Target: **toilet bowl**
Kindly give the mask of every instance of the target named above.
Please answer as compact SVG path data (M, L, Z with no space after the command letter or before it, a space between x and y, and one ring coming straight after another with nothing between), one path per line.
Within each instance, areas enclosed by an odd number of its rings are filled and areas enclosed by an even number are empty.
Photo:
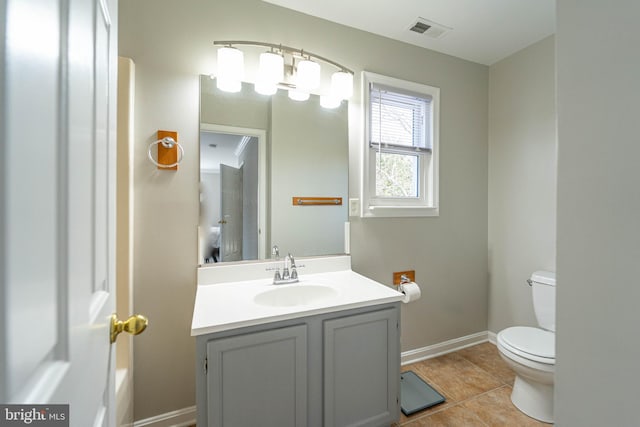
M497 346L501 357L516 374L511 397L512 402L520 411L533 418L543 422L553 423L553 390L555 366L555 351L554 346L555 336L553 332L531 327L511 327L500 332L497 336Z
M497 347L502 358L515 372L516 376L511 397L512 402L520 411L533 418L546 423L553 423L553 405L555 362L555 291L556 286L555 273L543 271L535 271L528 282L532 289L533 303L536 318L540 327L518 326L506 328L497 334Z

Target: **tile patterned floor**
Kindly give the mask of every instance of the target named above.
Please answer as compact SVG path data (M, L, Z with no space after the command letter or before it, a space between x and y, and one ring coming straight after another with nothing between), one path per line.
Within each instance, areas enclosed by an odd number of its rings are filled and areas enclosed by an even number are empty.
M446 397L446 402L407 417L403 413L396 426L409 427L491 427L498 426L513 427L548 426L521 413L511 402L510 397L515 376L511 370L500 357L496 346L488 342L424 361L403 366L400 371L412 370Z

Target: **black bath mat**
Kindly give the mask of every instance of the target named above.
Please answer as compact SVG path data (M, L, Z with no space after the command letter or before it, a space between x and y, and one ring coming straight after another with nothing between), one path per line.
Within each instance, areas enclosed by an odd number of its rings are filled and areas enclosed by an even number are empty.
M441 403L445 402L445 397L428 384L412 371L401 372L401 379L400 383L401 389L401 411L407 416Z

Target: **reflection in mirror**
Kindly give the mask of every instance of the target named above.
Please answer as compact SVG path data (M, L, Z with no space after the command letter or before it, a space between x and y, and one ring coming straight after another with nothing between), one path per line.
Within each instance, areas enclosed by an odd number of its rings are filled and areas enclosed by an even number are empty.
M347 107L346 102L336 109L325 109L319 106L319 96L312 96L308 102L291 101L283 90L270 97L255 93L251 84L244 83L241 93L222 92L216 88L215 81L207 76L201 76L201 154L200 190L201 194L199 237L199 264L208 264L229 261L263 259L270 256L271 245L278 245L283 256L290 252L296 256L312 256L344 253L344 223L348 220L346 204L323 206L296 206L292 203L293 197L315 197L348 198L348 152Z
M202 124L200 135L200 159L201 223L200 254L204 263L227 261L254 260L264 256L264 240L259 231L265 220L258 215L266 210L260 205L259 190L259 171L264 168L260 154L259 146L265 144L263 136L258 131L251 135L251 130L231 128Z

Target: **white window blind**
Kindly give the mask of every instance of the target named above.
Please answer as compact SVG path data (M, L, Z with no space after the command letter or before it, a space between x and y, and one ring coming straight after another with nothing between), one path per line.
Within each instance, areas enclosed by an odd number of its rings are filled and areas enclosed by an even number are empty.
M414 151L432 151L431 129L429 129L432 104L432 97L424 96L374 83L370 83L370 130L370 146L378 149L386 147Z
M439 185L439 110L440 88L364 71L362 77L364 139L362 146L362 168L363 178L361 191L362 207L361 216L370 218L438 216Z

